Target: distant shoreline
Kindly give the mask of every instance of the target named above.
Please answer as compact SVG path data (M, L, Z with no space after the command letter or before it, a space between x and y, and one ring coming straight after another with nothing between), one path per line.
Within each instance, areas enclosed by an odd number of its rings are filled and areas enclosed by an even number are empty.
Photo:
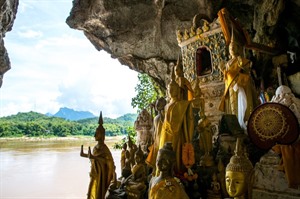
M28 137L25 136L21 137L0 137L0 142L3 141L95 141L95 140L94 136L76 136L58 137ZM124 135L120 136L106 136L105 138L105 142L108 141L108 142L113 141L118 141L124 138L126 136Z

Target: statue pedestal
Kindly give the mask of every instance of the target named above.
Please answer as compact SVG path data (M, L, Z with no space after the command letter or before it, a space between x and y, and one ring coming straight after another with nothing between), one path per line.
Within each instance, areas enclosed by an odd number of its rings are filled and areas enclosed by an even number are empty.
M255 199L259 198L268 199L300 199L300 189L293 189L288 187L288 183L285 176L284 172L278 170L280 161L280 157L272 151L269 151L268 153L261 157L260 161L255 165L254 172L254 181L252 193L252 198Z

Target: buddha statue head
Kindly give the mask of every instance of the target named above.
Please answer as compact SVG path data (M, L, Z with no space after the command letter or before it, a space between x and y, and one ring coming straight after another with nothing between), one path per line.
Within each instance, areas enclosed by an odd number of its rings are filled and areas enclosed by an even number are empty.
M100 114L98 122L99 125L98 126L96 129L95 135L94 136L96 141L100 142L104 142L105 136L105 130L103 126L103 122L102 113L101 111Z
M172 143L170 142L166 142L163 147L158 152L158 154L156 164L157 167L160 172L169 173L167 174L172 175L173 173L173 166L176 160L176 156L174 151L173 150Z
M165 98L164 97L160 97L160 98L156 100L155 107L156 111L160 111L165 109L164 108L166 104L167 103Z
M143 162L144 153L143 152L140 145L139 145L138 149L135 153L135 160L136 164L139 164Z
M248 184L250 180L250 174L253 168L252 164L242 149L241 145L241 141L240 138L237 138L236 146L235 155L232 156L229 163L226 168L225 179L226 185L226 189L230 197L232 197L236 199L240 198L244 198L247 194L248 188Z
M177 63L176 63L174 71L177 79L178 76L179 77L183 77L183 64L182 66L180 55L178 55Z
M168 94L171 99L179 100L180 96L180 88L178 84L175 80L175 73L174 68L173 68L171 76L171 82L168 84L167 88Z

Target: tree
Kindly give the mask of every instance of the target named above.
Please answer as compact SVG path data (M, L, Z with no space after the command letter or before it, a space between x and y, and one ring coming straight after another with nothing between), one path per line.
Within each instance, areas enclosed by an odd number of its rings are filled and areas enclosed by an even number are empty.
M159 85L149 76L147 74L143 74L139 73L138 75L138 79L139 81L136 87L135 88L136 93L137 91L137 95L136 96L132 98L131 104L133 108L138 108L138 110L142 110L146 108L148 108L149 105L154 102L160 97L164 95L164 93L161 89Z

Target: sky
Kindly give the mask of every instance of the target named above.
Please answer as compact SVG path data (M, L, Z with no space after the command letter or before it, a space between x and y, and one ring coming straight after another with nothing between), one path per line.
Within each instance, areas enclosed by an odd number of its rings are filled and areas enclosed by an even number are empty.
M117 59L112 59L110 55L104 51L98 51L84 35L82 31L71 29L65 22L72 7L72 0L20 0L17 15L12 30L6 33L4 40L6 48L8 52L11 64L11 69L5 73L2 86L0 89L0 117L16 114L19 112L26 112L33 111L45 114L46 113L54 114L62 107L71 108L78 111L90 111L97 117L101 110L104 117L108 117L115 118L124 114L137 112L131 106L131 99L136 95L135 88L138 81L137 75L138 73L119 63Z

